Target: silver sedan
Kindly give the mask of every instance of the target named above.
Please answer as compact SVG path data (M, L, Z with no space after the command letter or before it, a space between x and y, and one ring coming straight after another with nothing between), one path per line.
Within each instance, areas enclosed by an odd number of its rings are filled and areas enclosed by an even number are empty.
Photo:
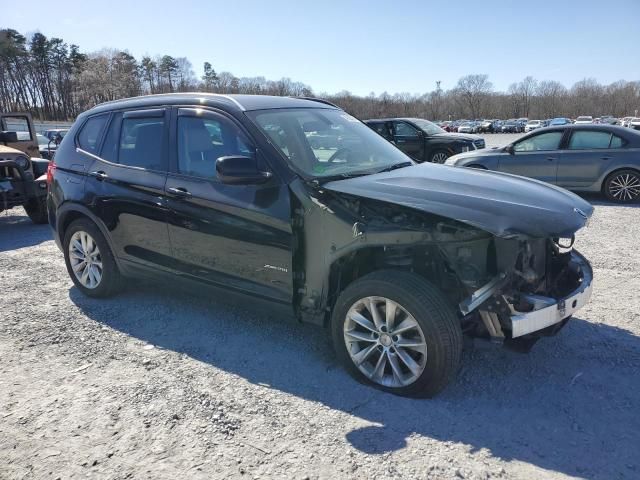
M538 129L506 146L491 149L477 150L452 156L444 164L455 166L462 166L487 169L529 177L557 185L573 191L601 192L610 200L622 203L634 202L640 199L640 132L616 126L591 124L557 126Z

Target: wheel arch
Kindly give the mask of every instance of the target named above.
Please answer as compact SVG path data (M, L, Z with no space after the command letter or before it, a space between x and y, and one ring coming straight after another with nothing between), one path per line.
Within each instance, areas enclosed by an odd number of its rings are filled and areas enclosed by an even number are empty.
M107 227L101 219L93 213L90 209L83 205L75 203L65 203L59 207L57 213L55 233L57 237L57 243L62 246L63 244L65 233L69 226L75 221L79 219L85 218L92 222L101 232L113 254L114 259L119 268L122 268Z
M370 246L361 248L334 260L329 267L327 282L327 293L324 308L326 313L323 320L325 327L329 324L332 309L341 293L352 283L360 278L377 271L390 270L413 273L421 277L442 291L443 295L449 300L451 306L457 309L457 305L466 293L462 283L455 272L445 266L444 258L422 268L416 268L417 263L416 258L426 246ZM437 245L431 245L434 252L438 250ZM429 255L433 258L440 258L436 253Z
M631 170L635 171L640 176L640 166L634 165L618 165L612 170L607 172L600 178L599 183L599 188L600 192L604 193L604 189L607 181L610 177L617 173L621 171L627 170Z

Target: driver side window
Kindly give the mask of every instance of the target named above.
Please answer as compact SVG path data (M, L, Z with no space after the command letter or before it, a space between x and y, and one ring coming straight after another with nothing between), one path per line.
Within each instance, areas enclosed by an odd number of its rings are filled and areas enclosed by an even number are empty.
M558 149L563 135L562 131L541 133L518 142L514 144L514 152L520 152L547 151Z
M205 178L216 178L216 163L218 158L225 156L250 156L253 152L253 148L243 132L231 122L224 118L217 115L213 115L205 117L182 115L178 117L177 129L178 167L178 173Z

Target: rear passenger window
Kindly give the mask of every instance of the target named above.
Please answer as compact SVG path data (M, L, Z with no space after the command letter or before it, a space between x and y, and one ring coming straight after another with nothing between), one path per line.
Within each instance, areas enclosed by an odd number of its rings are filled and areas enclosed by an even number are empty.
M389 130L386 123L372 123L374 124L370 124L370 127L380 135L384 137L384 138L388 140L392 140L393 138L389 131Z
M178 116L177 134L178 160L178 171L183 174L207 178L216 178L216 162L218 158L225 156L249 156L253 154L253 148L243 132L230 121L221 116L213 115L206 117Z
M151 117L128 117L123 118L120 129L118 155L118 163L125 165L130 166L153 170L164 170L163 151L164 129L164 117L153 116Z
M89 118L82 127L78 135L77 140L78 146L83 150L90 153L97 154L101 137L109 116L109 114L104 114Z
M611 133L599 131L575 131L571 136L568 148L571 149L608 149L611 141Z

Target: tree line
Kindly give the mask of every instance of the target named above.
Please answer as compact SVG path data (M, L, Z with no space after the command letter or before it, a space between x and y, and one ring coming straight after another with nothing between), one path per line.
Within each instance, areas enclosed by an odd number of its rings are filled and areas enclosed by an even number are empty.
M284 96L314 96L311 86L285 78L270 81L264 77L237 77L230 72L217 72L209 61L204 63L202 77L195 76L191 62L185 57L174 57L169 55L147 56L137 59L126 51L107 49L84 54L78 46L37 33L28 37L12 29L1 29L0 34L0 111L29 111L40 120L72 120L80 113L102 102L146 94L194 91L221 93L261 94ZM318 97L324 98L340 106L353 115L362 118L409 116L440 120L467 118L550 118L559 116L574 117L580 115L611 115L619 117L634 114L634 110L640 109L640 81L619 81L605 86L592 79L585 79L568 88L555 80L537 80L530 76L510 86L506 92L495 91L486 73L463 76L452 89L444 90L438 81L433 90L420 94L401 93L360 96L344 91L336 94L316 93Z

